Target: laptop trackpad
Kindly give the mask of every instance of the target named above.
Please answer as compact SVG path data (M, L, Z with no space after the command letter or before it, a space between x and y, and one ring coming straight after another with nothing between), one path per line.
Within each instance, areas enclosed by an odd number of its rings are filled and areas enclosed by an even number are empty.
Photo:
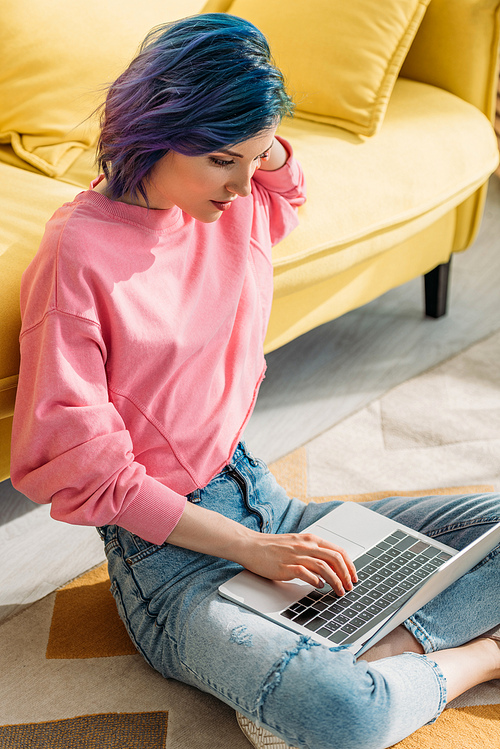
M320 537L333 544L339 546L345 550L349 556L354 559L364 553L365 547L353 541L338 534L334 533L318 524L315 530L311 532L316 532Z

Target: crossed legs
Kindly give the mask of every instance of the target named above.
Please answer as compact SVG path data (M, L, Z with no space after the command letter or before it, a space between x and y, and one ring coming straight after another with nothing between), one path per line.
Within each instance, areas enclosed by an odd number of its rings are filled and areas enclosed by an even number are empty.
M459 647L446 649L432 653L432 660L438 664L446 680L447 686L447 701L449 702L472 687L493 679L500 679L500 640L489 637L479 637ZM392 656L399 655L405 652L424 653L422 646L410 632L401 625L390 633L366 652L361 658L369 662Z

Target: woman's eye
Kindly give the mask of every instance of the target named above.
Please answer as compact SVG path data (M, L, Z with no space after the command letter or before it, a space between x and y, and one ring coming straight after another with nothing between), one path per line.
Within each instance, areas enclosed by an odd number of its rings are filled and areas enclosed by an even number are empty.
M269 159L270 155L270 152L268 151L260 156L260 159L265 161Z
M234 163L232 160L225 160L219 159L215 157L210 157L211 162L218 166L223 167L228 166Z

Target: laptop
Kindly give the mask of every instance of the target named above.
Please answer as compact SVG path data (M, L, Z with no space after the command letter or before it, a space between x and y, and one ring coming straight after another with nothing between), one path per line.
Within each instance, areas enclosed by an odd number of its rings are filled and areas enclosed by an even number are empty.
M359 656L388 633L476 565L500 542L500 522L460 552L356 503L345 502L302 531L312 533L345 549L355 563L359 581L351 591L339 598L326 583L320 590L298 579L288 582L272 581L245 570L219 587L219 594L299 634L308 636L328 646L342 646Z

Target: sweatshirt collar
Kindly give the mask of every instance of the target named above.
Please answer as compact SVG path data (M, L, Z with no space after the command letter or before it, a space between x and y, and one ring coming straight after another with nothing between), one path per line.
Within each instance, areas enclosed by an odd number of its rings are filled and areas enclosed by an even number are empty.
M182 220L183 213L178 206L166 210L150 209L142 206L134 205L111 199L93 189L101 181L102 176L91 182L89 189L79 194L75 199L79 202L84 202L116 218L140 225L153 231L162 231L170 229Z

